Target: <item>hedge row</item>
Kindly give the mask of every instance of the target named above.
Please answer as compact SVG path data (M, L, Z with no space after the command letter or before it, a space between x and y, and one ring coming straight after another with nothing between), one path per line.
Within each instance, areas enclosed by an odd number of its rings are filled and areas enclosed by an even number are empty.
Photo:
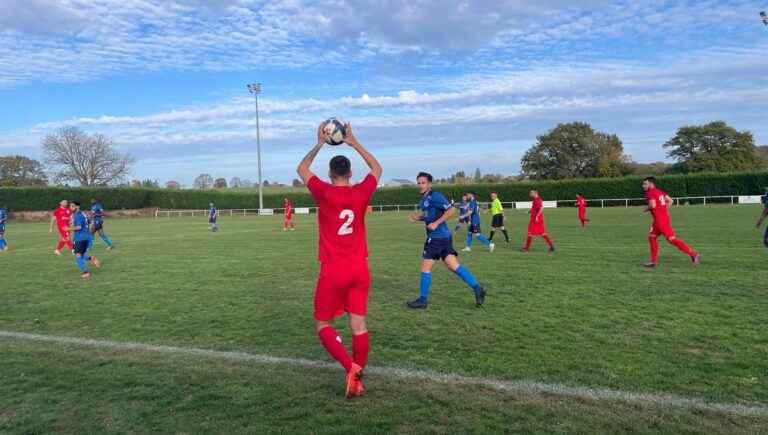
M215 190L185 190L114 188L73 188L65 187L29 188L1 187L0 192L0 205L6 204L13 211L49 210L63 198L79 199L86 203L93 197L100 198L107 209L131 209L150 208L173 209L205 209L211 201L221 209L258 209L258 194L252 191L246 192ZM580 192L589 199L632 198L642 197L641 184L642 177L625 177L609 179L579 179L501 184L453 185L440 185L435 188L450 198L458 199L464 191L475 191L481 199L487 198L491 192L496 191L503 201L527 201L529 189L538 189L545 200L571 200ZM736 173L705 173L685 175L671 175L658 177L658 185L675 197L694 196L745 195L761 194L768 183L768 171ZM417 203L419 195L415 187L378 189L371 203L376 205ZM289 197L297 207L315 205L308 193L264 194L264 204L266 208L281 208L283 197Z

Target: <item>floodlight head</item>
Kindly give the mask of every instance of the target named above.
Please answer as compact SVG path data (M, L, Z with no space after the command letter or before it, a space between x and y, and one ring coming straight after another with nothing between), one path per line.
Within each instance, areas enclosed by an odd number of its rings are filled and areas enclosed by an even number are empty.
M765 11L761 11L760 14L762 21L764 25L768 26L768 15Z
M261 91L261 84L259 83L255 83L253 84L249 84L247 85L249 92L256 94L259 94Z

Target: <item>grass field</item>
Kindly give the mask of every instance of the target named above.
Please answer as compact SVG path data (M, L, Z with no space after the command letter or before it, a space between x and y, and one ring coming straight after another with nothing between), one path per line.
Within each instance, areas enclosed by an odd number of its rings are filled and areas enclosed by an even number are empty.
M754 224L760 210L755 206L676 207L672 213L678 235L704 254L702 266L694 269L689 259L662 241L661 268L648 271L639 266L646 260L648 216L638 208L589 209L594 225L582 231L572 209L547 210L547 224L559 250L550 256L539 239L528 255L517 251L524 234L526 214L508 213L513 245L490 254L481 248L460 257L490 292L484 308L474 309L472 293L443 268L435 270L431 304L427 311L408 311L403 303L417 294L419 260L424 228L406 223L406 214L373 215L368 221L373 281L369 310L372 339L371 366L435 371L479 378L521 380L693 398L713 402L768 406L768 255ZM352 401L344 400L341 369L290 366L136 350L107 349L0 337L0 433L181 432L185 433L330 432L461 433L768 433L768 415L745 415L634 401L584 399L539 392L499 391L493 388L369 374L367 397ZM330 361L315 338L312 321L312 296L317 271L315 218L299 217L296 232L282 233L280 217L223 218L220 233L209 233L204 218L116 220L105 223L117 249L108 253L98 240L94 252L104 263L89 282L81 281L71 256L53 256L54 239L44 223L10 223L7 234L10 250L0 254L0 330L163 345ZM349 333L340 321L339 330L349 343ZM454 243L463 248L463 234Z

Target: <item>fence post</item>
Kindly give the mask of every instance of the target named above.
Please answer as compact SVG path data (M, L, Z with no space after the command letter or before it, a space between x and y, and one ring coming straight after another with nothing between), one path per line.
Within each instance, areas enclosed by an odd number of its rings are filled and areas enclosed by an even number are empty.
M706 205L706 197L703 197L703 205Z
M604 208L604 201L603 199L599 200L601 201L601 208Z
M629 201L629 199L625 199L625 207L628 207Z

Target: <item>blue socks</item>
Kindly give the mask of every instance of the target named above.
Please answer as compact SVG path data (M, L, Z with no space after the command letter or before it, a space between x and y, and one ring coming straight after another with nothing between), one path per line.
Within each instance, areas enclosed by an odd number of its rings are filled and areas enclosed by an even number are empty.
M76 256L76 262L77 266L81 272L81 273L85 273L89 271L88 270L86 266L86 262L87 260L82 256Z
M455 272L469 287L476 291L480 288L479 284L475 278L467 268L466 269L463 265L458 267Z
M488 246L491 244L490 240L487 239L484 235L480 234L478 234L477 238L483 245Z
M106 234L101 234L103 235L100 235L101 240L109 247L112 247L112 243L113 244L111 240Z
M420 298L424 301L428 300L429 293L432 280L431 272L422 272L420 282Z
M4 250L6 248L7 244L5 240L6 239L0 239L0 250Z

